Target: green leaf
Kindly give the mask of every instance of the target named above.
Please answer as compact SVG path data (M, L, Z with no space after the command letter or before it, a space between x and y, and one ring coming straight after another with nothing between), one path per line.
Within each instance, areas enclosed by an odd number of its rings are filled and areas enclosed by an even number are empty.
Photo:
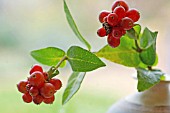
M71 66L73 71L78 72L86 72L94 70L100 67L102 67L106 65L94 54L80 47L76 46L72 46L72 48L71 46L67 52L68 60Z
M135 31L137 36L139 36L141 32L141 26L138 24L136 24L133 28Z
M62 101L62 103L63 105L67 103L79 89L86 73L84 72L73 72L71 76L69 78L67 86L63 94Z
M137 23L134 27L126 32L126 35L130 38L137 40L139 37L141 30L141 26L138 24Z
M112 48L108 45L107 45L97 52L96 54L98 57L102 57L106 59L115 63L121 64L125 66L133 67L137 67L138 66L140 62L139 53L138 53L133 49L131 49L135 46L134 44L134 40L131 39L126 36L123 36L121 39L121 43L119 47L115 48Z
M136 39L137 41L137 36L135 30L133 28L129 30L126 32L126 34L129 38Z
M151 70L153 71L149 70L146 70L141 68L137 68L137 74L138 80L138 84L137 88L139 92L146 90L159 83L161 79L164 74L165 73L163 73L159 70Z
M31 52L31 56L36 60L41 63L45 65L52 66L56 65L65 55L65 52L62 50L58 48L52 47L46 47L48 48L38 49L40 50L35 50ZM66 64L64 63L61 65L63 66Z
M145 28L143 33L140 39L140 47L143 49L147 49L151 46L156 43L156 40L158 32L152 32L147 28Z
M52 66L48 71L48 75L49 77L48 78L49 80L59 74L59 71L55 68L57 67Z
M154 64L156 61L156 51L154 47L154 45L151 46L147 49L142 51L139 56L140 56L141 61L145 64L150 66L154 65Z
M80 41L87 46L87 47L90 51L91 48L90 44L85 40L79 31L75 22L74 21L74 20L70 12L65 0L63 0L64 4L64 9L66 16L68 22L71 28Z

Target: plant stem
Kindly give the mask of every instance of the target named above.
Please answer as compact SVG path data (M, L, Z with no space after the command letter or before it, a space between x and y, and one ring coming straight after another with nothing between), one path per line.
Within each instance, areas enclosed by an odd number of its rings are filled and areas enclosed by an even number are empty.
M59 62L56 66L55 69L57 70L64 61L68 59L67 55L66 57L65 55Z
M137 40L135 39L136 51L140 53L142 52L142 50L139 46Z
M148 70L152 70L152 67L150 66L148 66Z

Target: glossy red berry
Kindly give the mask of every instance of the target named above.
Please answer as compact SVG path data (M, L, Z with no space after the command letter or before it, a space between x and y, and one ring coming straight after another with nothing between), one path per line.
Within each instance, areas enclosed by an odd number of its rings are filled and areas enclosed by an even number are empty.
M43 97L40 95L35 96L33 98L33 102L38 105L42 103L43 101Z
M131 19L135 22L137 22L138 21L140 17L140 13L135 9L130 9L130 10L126 12L126 17L132 18Z
M49 82L54 85L55 89L55 90L59 90L62 86L62 82L58 79L56 78L52 78Z
M118 22L119 21L123 18L125 17L126 13L126 12L123 6L117 6L114 10L113 12L117 14L118 18Z
M106 30L102 27L103 28L98 29L97 33L98 35L98 36L102 37L106 36Z
M118 24L118 17L116 13L110 13L107 18L107 21L109 25L114 26Z
M55 98L54 94L52 97L48 98L44 98L43 101L44 103L48 104L52 104L54 102Z
M114 48L119 46L120 44L120 39L118 38L113 37L111 34L109 34L107 40L109 45Z
M111 33L113 37L120 39L123 34L122 35L122 30L118 28L114 29L113 29Z
M130 30L134 25L134 23L132 19L128 17L124 17L126 18L123 18L120 24L124 30Z
M22 93L27 93L28 91L27 92L27 87L26 87L28 83L28 81L20 81L17 85L18 91Z
M123 0L118 0L114 2L112 6L112 11L114 11L114 9L118 6L123 6L126 12L127 11L128 11L129 8L127 3Z
M46 80L48 80L48 73L47 72L43 72L44 78Z
M37 71L36 71L32 73L28 79L30 85L31 84L33 86L35 86L39 88L43 86L45 81L44 76L41 72Z
M53 96L55 92L55 88L53 84L49 83L45 83L44 85L40 90L40 94L45 98L49 98Z
M24 93L26 94L23 94L22 98L24 102L28 103L32 102L32 96L28 93Z
M31 87L29 91L29 94L32 96L37 96L39 93L39 89L36 87Z
M33 72L38 71L42 73L43 73L43 70L41 66L37 64L33 65L33 66L30 71L30 76Z
M102 24L104 22L104 18L109 14L111 13L107 11L101 11L99 15L99 20Z

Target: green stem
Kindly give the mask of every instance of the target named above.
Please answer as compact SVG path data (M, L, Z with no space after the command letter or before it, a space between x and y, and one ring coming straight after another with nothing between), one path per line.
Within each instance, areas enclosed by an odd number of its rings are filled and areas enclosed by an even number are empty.
M55 67L53 66L49 69L48 73L49 77L48 76L49 80L55 76L59 74L59 73L58 69L64 61L68 59L67 55L66 57L65 55L58 63Z
M142 49L139 47L138 42L135 38L136 51L140 53L142 52Z
M64 61L68 59L68 57L66 56L64 56L55 67L56 71Z
M139 47L138 42L135 38L136 51L139 53L141 53L143 50ZM152 70L152 66L147 66L148 70Z
M152 70L152 66L148 66L148 68L147 66L148 70L152 71L150 70Z

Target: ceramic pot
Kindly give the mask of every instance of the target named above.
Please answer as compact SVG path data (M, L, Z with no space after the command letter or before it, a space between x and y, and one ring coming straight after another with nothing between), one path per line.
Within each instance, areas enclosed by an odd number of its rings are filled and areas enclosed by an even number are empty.
M114 104L108 111L107 113L170 113L170 93L169 86L170 82L168 81L161 81L161 82L149 89L143 92L138 92L129 96L128 96Z

